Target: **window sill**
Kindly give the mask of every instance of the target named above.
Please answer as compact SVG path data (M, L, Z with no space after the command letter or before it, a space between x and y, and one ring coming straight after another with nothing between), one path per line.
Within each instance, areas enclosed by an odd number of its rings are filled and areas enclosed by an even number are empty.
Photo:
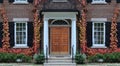
M93 2L90 4L108 4L105 2Z
M105 46L93 46L90 48L108 48Z
M13 2L13 4L30 4L27 2Z
M30 48L27 46L15 46L12 48Z

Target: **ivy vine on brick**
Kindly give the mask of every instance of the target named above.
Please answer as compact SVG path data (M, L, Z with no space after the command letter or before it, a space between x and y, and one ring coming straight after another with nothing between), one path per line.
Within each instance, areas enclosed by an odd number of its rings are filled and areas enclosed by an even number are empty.
M117 49L117 45L118 41L117 36L117 27L116 29L117 25L117 19L119 15L120 10L117 6L117 8L115 8L114 14L112 18L111 31L110 36L111 34L110 40L111 40L110 44L110 48L113 50Z
M0 9L0 13L3 20L3 32L2 36L3 34L2 44L2 48L7 51L10 46L9 40L10 40L9 34L10 36L9 31L8 18L6 14L6 11L3 5L3 8Z
M81 16L78 21L78 26L80 30L79 36L80 38L79 37L80 42L80 46L82 50L83 54L87 49L86 42L87 44L86 37L86 21L87 11L86 4L86 0L82 0L77 2L81 3L82 8L80 9L82 9L81 12Z
M41 24L42 20L40 20L39 15L39 13L37 9L36 8L34 15L34 41L33 39L34 52L37 53L40 46L40 29L42 22Z

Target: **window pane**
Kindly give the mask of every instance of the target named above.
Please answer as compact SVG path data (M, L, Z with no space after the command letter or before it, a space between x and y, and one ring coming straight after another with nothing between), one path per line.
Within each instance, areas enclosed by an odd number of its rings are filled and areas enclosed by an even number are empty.
M94 33L93 31L94 35L94 44L99 44L97 45L101 44L104 44L104 37L105 39L104 35L105 31L104 33L104 23L94 23Z
M27 32L26 27L27 26L26 23L16 23L16 44L26 44L26 38L27 40L26 35L26 30Z

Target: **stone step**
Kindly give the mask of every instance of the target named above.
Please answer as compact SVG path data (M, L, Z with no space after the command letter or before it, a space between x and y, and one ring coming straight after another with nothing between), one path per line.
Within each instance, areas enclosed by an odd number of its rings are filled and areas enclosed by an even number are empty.
M48 63L71 63L73 61L71 60L48 60Z
M76 63L44 63L44 66L76 66Z
M49 59L48 57L48 62L43 64L45 65L43 66L76 66L76 63L72 63L72 58L70 57L50 57Z
M72 60L72 58L70 57L52 57L48 58L48 60Z

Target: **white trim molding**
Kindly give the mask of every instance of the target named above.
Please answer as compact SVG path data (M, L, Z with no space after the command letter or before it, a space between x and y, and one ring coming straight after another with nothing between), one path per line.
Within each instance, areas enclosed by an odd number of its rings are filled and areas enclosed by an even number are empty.
M106 4L105 0L97 0L99 1L95 0L92 0L92 4Z
M108 48L105 46L93 46L90 48Z
M30 48L27 46L15 46L12 48Z
M14 20L16 22L17 20L17 22L21 21L25 21L23 22L27 21L26 22L29 21L29 18L13 18L13 22Z
M76 40L77 42L76 35L76 19L72 19L71 32L71 52L72 50L72 46L73 48L74 53L73 51L75 57L76 52ZM72 51L71 54L72 56Z
M28 0L23 1L19 0L14 0L13 4L28 4Z
M99 21L104 22L102 21L106 22L107 20L107 18L91 18L91 21L96 21L101 22Z
M63 19L61 20L68 19L77 19L75 17L77 16L74 14L78 14L78 12L44 12L41 14L44 14L45 19L57 19L55 20L59 19L57 20Z
M49 46L49 40L48 33L49 35L48 28L49 30L48 25L48 20L44 18L44 25L43 32L44 30L43 35L44 33L43 37L44 35L43 40L43 42L44 46L43 44L44 48L44 54L46 58L46 53L49 53L45 51L50 51L47 49Z

